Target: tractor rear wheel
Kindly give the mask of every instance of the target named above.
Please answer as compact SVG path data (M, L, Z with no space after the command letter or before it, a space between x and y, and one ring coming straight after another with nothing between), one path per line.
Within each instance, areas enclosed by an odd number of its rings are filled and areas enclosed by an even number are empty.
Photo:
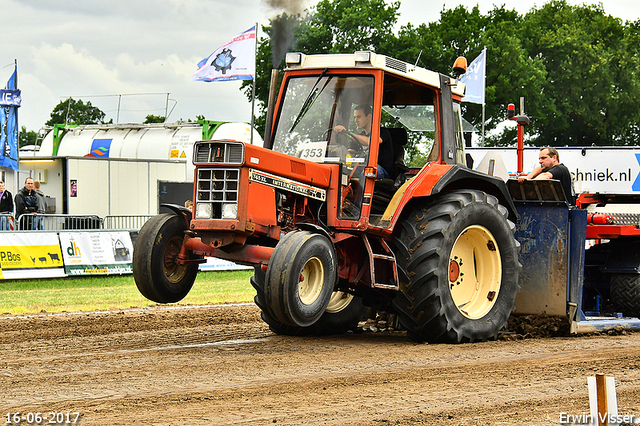
M507 209L499 204L495 197L478 190L458 190L443 195L425 209L415 204L400 222L400 229L395 238L401 292L395 297L393 304L401 323L412 339L419 341L454 343L480 341L496 338L498 333L505 325L514 307L516 294L519 290L518 274L521 267L518 261L519 244L514 237L515 225L507 219Z
M158 303L172 303L180 301L188 294L195 280L198 270L198 264L182 265L176 262L181 249L184 236L184 232L187 228L183 219L173 214L161 214L149 219L140 230L135 242L133 257L133 273L136 284L142 295L151 300Z
M359 322L367 317L368 309L362 302L361 298L344 292L338 291L333 292L326 310L318 320L312 325L305 327L287 325L277 320L269 311L266 305L264 292L265 272L260 268L256 266L254 275L251 279L251 283L258 293L253 300L261 310L261 318L268 324L270 329L276 334L294 336L335 335L342 334L356 329Z
M625 316L640 317L640 275L634 274L615 274L611 276L610 287L610 293L611 301L615 309L622 312Z

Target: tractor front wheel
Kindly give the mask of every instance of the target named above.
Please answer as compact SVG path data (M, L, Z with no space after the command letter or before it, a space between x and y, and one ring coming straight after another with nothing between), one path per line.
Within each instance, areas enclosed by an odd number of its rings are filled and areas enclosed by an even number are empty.
M136 284L142 295L151 300L158 303L173 303L182 300L188 293L192 287L198 272L198 264L181 265L176 261L181 250L186 225L181 218L173 214L161 214L149 219L140 230L135 242L133 257L133 273Z
M357 328L359 322L365 319L368 313L368 309L363 303L361 298L341 291L336 291L331 294L330 300L324 313L315 323L307 327L293 326L278 321L266 306L264 290L265 274L260 267L256 267L254 275L251 279L251 283L258 293L253 300L261 310L261 317L273 332L280 335L301 336L336 335L346 333Z
M277 245L272 255L266 272L264 290L266 303L270 312L278 321L291 326L305 327L314 324L326 310L333 292L337 277L337 267L333 245L325 236L305 231L292 231L284 236Z

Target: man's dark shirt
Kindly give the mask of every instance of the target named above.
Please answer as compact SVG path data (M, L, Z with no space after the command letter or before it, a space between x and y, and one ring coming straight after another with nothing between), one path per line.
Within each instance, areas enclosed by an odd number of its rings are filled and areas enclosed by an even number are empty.
M555 180L559 180L562 186L565 193L566 198L569 204L574 205L575 201L573 195L573 189L572 179L570 173L568 169L564 164L561 163L554 166L546 172L551 174Z
M384 128L381 128L380 135L382 142L379 147L378 160L378 164L384 168L393 180L394 172L394 160L393 145L391 135L388 129Z
M380 135L382 142L379 147L377 163L384 168L384 169L393 179L394 171L394 160L393 145L391 135L387 128L380 128ZM355 149L358 147L357 142L352 141L350 148ZM368 137L370 139L371 135L364 131L358 134Z

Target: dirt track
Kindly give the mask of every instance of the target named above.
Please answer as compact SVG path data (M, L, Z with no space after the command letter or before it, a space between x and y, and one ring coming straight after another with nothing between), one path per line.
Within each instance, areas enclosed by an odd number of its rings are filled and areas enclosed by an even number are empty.
M600 372L616 378L619 413L640 416L640 333L510 340L460 345L438 345L416 344L399 332L357 333L325 338L292 338L272 334L260 320L258 310L252 306L177 309L156 308L113 313L43 316L24 318L0 317L0 400L5 424L8 412L56 412L80 412L79 425L224 425L228 424L391 425L548 425L559 424L561 412L576 415L589 412L586 378Z

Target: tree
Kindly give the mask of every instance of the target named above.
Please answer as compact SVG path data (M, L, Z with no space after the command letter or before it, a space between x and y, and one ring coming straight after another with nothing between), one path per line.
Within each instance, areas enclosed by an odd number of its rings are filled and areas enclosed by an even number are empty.
M104 124L105 113L100 110L99 108L92 106L90 100L86 104L81 100L76 101L72 98L68 98L67 100L61 102L55 107L50 115L51 119L45 125L52 126L55 124L72 124L76 125L97 124Z
M21 129L19 133L19 148L29 145L35 145L36 143L37 137L37 133L34 131L27 131L26 127L21 125Z
M506 120L506 104L518 104L520 96L525 98L526 113L533 116L531 124L525 127L527 143L540 146L637 144L640 136L640 110L635 106L640 95L639 66L638 22L624 26L618 19L605 15L602 6L569 6L565 0L549 2L523 16L502 7L496 7L483 17L475 7L468 12L462 5L452 10L442 10L440 21L415 27L408 25L399 32L397 51L402 59L410 63L421 53L420 65L444 73L457 55L465 55L471 61L487 46L486 105L486 128L489 132ZM501 133L494 132L487 140L488 145L514 145L516 140L516 128L508 125ZM481 128L482 105L463 103L465 118Z
M544 79L544 68L538 59L529 57L520 40L518 28L522 25L522 18L514 11L495 6L487 15L482 15L477 6L468 11L464 6L459 6L454 9L442 11L439 21L414 27L410 24L402 28L399 33L397 50L399 58L411 63L420 58L418 65L445 74L451 74L451 67L458 56L465 56L471 63L487 46L487 59L485 99L486 118L485 125L488 134L506 119L506 105L511 102L517 102L517 97L525 96L530 106L538 102ZM465 118L477 128L482 128L482 105L463 102L463 111ZM515 139L515 134L510 127L506 131L489 139L487 144L502 145L510 145Z
M393 32L399 13L400 1L387 4L384 0L364 0L355 2L350 0L321 0L312 10L301 24L296 34L297 49L307 53L352 53L358 50L371 50L380 53L390 53L390 47L395 44L395 37Z
M526 16L524 30L521 37L531 57L540 57L547 72L544 88L544 95L551 99L543 110L536 114L540 129L540 136L533 142L537 145L574 146L635 144L639 142L637 129L640 122L640 114L636 105L640 91L637 77L639 73L638 58L637 32L626 30L620 20L605 14L601 6L572 6L563 0L549 2L539 9L531 12Z
M164 123L165 121L165 117L151 114L147 115L143 124L160 123Z

